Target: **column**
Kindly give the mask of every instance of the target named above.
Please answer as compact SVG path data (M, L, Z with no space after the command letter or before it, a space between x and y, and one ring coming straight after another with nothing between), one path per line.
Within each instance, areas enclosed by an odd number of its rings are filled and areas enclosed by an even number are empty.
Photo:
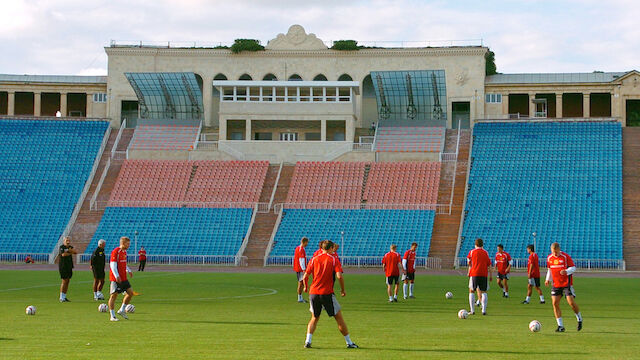
M535 115L535 104L533 103L533 99L535 99L535 93L529 93L529 112L528 117L534 117Z
M39 92L34 92L34 116L41 116L41 93Z
M563 104L562 100L563 98L563 94L561 93L556 93L556 118L562 118L563 116L563 108L562 104Z
M213 84L212 86L213 77L204 77L203 80L203 103L204 121L203 125L208 126L213 126L212 119L212 114L213 94L212 90Z
M245 122L246 133L245 136L245 140L251 140L252 138L252 134L251 119L249 118L247 118Z
M67 93L61 93L60 96L60 111L62 115L60 116L65 117L69 116L68 115L67 108Z
M326 120L322 119L324 120L321 120L321 140L322 142L326 142ZM346 132L346 129L345 130Z
M93 94L86 93L86 110L85 117L93 117Z
M504 116L505 114L508 119L509 115L509 94L507 93L503 93L502 96L502 113Z
M350 143L354 141L355 131L356 126L355 122L355 118L353 116L349 116L349 117L345 119L345 141L350 142Z
M221 117L219 120L219 140L226 141L227 139L227 120L225 117Z
M586 118L590 117L590 94L588 93L583 93L583 117Z
M11 116L15 115L15 92L13 91L9 91L8 94L8 115Z

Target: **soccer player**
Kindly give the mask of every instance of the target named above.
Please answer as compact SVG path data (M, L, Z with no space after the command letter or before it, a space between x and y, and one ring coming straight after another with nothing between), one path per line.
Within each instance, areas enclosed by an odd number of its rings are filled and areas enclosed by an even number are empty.
M323 307L328 315L335 318L339 330L344 337L348 348L359 348L350 338L347 326L342 315L340 304L338 303L334 293L334 274L338 278L341 289L341 296L346 297L344 281L341 270L335 257L329 254L333 246L333 242L326 240L323 245L322 253L313 259L308 265L303 278L305 285L304 291L309 293L310 310L312 314L308 325L306 338L304 348L311 348L312 336L317 326ZM306 280L312 275L312 283L309 290Z
M117 313L125 319L129 320L125 310L133 295L133 293L128 277L134 277L130 269L127 265L127 254L126 250L130 247L130 239L127 237L120 237L120 246L115 248L111 253L110 262L110 297L108 303L110 311L110 321L118 321L115 315L115 302L119 293L126 293L121 306Z
M385 273L387 287L387 291L389 298L389 303L398 302L397 297L399 285L399 278L400 268L402 268L401 257L396 251L397 247L394 243L390 247L390 251L384 255L383 260L382 258L383 269ZM395 287L392 293L392 286L395 282Z
M562 315L560 307L560 301L563 295L565 295L568 303L574 312L578 322L577 329L579 332L582 328L583 319L577 303L575 301L575 292L572 285L573 281L572 275L576 270L575 264L570 256L566 253L561 251L559 243L555 242L551 244L551 253L547 259L547 263L548 269L546 277L545 286L549 286L551 280L553 284L551 292L554 312L558 326L555 332L564 332L565 330L563 323Z
M540 304L545 304L545 300L540 287L540 279L539 260L538 256L535 252L534 245L530 243L527 247L527 251L529 254L527 270L528 279L527 294L525 300L521 303L525 304L529 304L532 292L532 288L535 286L540 298Z
M70 280L72 276L73 262L73 255L77 254L77 252L71 244L71 240L70 236L66 236L63 240L63 244L59 248L59 272L61 279L60 293L59 302L71 302L66 296L68 289Z
M468 261L469 291L470 314L474 316L475 312L474 306L475 304L475 291L479 291L481 299L482 314L486 316L486 311L488 300L487 292L488 288L487 276L490 283L492 281L491 266L491 260L487 251L483 247L483 240L479 237L475 242L475 248L470 251L467 257Z
M144 247L145 246L141 246L139 252L138 251L139 261L139 266L138 271L142 271L143 273L146 263L146 251Z
M323 247L323 243L327 240L321 240L319 243L319 247L314 253L312 256L312 258L313 258L321 254L322 254Z
M509 296L508 291L508 287L509 273L511 269L512 264L512 260L510 254L504 251L504 246L501 244L497 244L497 252L495 256L495 265L497 272L497 281L498 285L503 291L503 297L508 298Z
M403 275L403 298L406 300L408 296L410 298L415 298L414 293L415 269L415 265L416 251L418 244L414 241L411 245L410 249L405 252L402 259ZM407 287L409 287L409 295L407 296Z
M298 284L297 285L298 303L306 303L303 297L302 292L304 285L302 280L306 269L307 262L306 261L306 255L305 248L308 244L309 240L305 237L302 237L300 245L295 248L294 255L293 268L296 273L297 279Z
M90 259L90 266L92 270L94 279L93 286L94 300L104 300L104 296L102 292L105 280L105 253L104 251L106 242L103 238L98 241L98 247L94 251Z

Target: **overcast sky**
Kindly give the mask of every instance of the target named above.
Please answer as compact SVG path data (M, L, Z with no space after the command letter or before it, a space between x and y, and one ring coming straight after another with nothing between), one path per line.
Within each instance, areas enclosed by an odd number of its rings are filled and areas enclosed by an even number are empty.
M256 38L265 43L279 33L285 33L290 25L297 23L323 40L353 39L362 41L391 40L417 41L451 39L480 39L495 52L498 71L504 73L527 72L575 72L640 70L640 0L529 1L420 1L416 0L374 1L327 0L321 1L287 0L252 1L246 0L104 0L100 1L74 0L3 0L0 12L0 73L23 74L106 74L107 60L103 47L115 40L230 42L237 38Z

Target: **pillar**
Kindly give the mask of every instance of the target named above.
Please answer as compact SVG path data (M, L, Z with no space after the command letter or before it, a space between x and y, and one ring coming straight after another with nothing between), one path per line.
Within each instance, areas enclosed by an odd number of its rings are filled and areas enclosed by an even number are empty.
M355 120L353 116L351 116L345 119L345 141L349 142L353 142L354 141L355 133L355 126L356 128Z
M327 124L325 119L322 119L321 122L321 141L324 142L326 141L326 137L327 133L326 128ZM346 124L345 125L346 127ZM346 129L345 130L346 132Z
M509 118L509 94L507 93L503 93L502 96L502 114Z
M562 118L563 116L563 109L562 104L563 94L561 93L556 93L556 118Z
M86 106L85 117L93 117L93 94L86 93Z
M590 116L590 94L588 93L583 93L583 117L585 118L589 118Z
M9 91L8 94L8 110L7 114L10 116L16 115L15 114L15 92L13 91Z
M219 140L227 141L227 120L225 117L221 117L219 121Z
M252 138L252 134L251 119L249 118L247 118L245 122L245 129L246 133L245 136L245 140L251 140Z
M41 116L41 93L39 92L34 92L34 116Z
M208 126L213 126L212 119L212 112L213 98L212 85L213 77L204 77L203 80L203 103L204 121L203 125Z
M61 93L60 96L60 110L62 117L66 117L68 116L67 107L67 93Z
M533 99L535 99L535 93L529 93L529 111L528 118L529 116L531 118L535 116L535 104L533 103Z

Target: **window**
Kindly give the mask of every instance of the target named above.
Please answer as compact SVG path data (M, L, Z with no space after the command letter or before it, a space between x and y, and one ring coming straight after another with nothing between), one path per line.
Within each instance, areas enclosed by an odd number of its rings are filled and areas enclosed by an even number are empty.
M107 94L105 93L97 93L93 94L93 102L96 103L106 103L107 101Z
M502 94L494 94L488 93L484 96L486 97L485 102L488 103L501 103L502 101Z
M296 133L292 133L288 132L290 133L280 133L280 141L297 141L298 137L298 134Z
M309 132L305 133L305 140L308 141L320 141L321 139L321 133L317 132Z
M270 132L256 132L254 135L254 140L272 140L272 133Z

